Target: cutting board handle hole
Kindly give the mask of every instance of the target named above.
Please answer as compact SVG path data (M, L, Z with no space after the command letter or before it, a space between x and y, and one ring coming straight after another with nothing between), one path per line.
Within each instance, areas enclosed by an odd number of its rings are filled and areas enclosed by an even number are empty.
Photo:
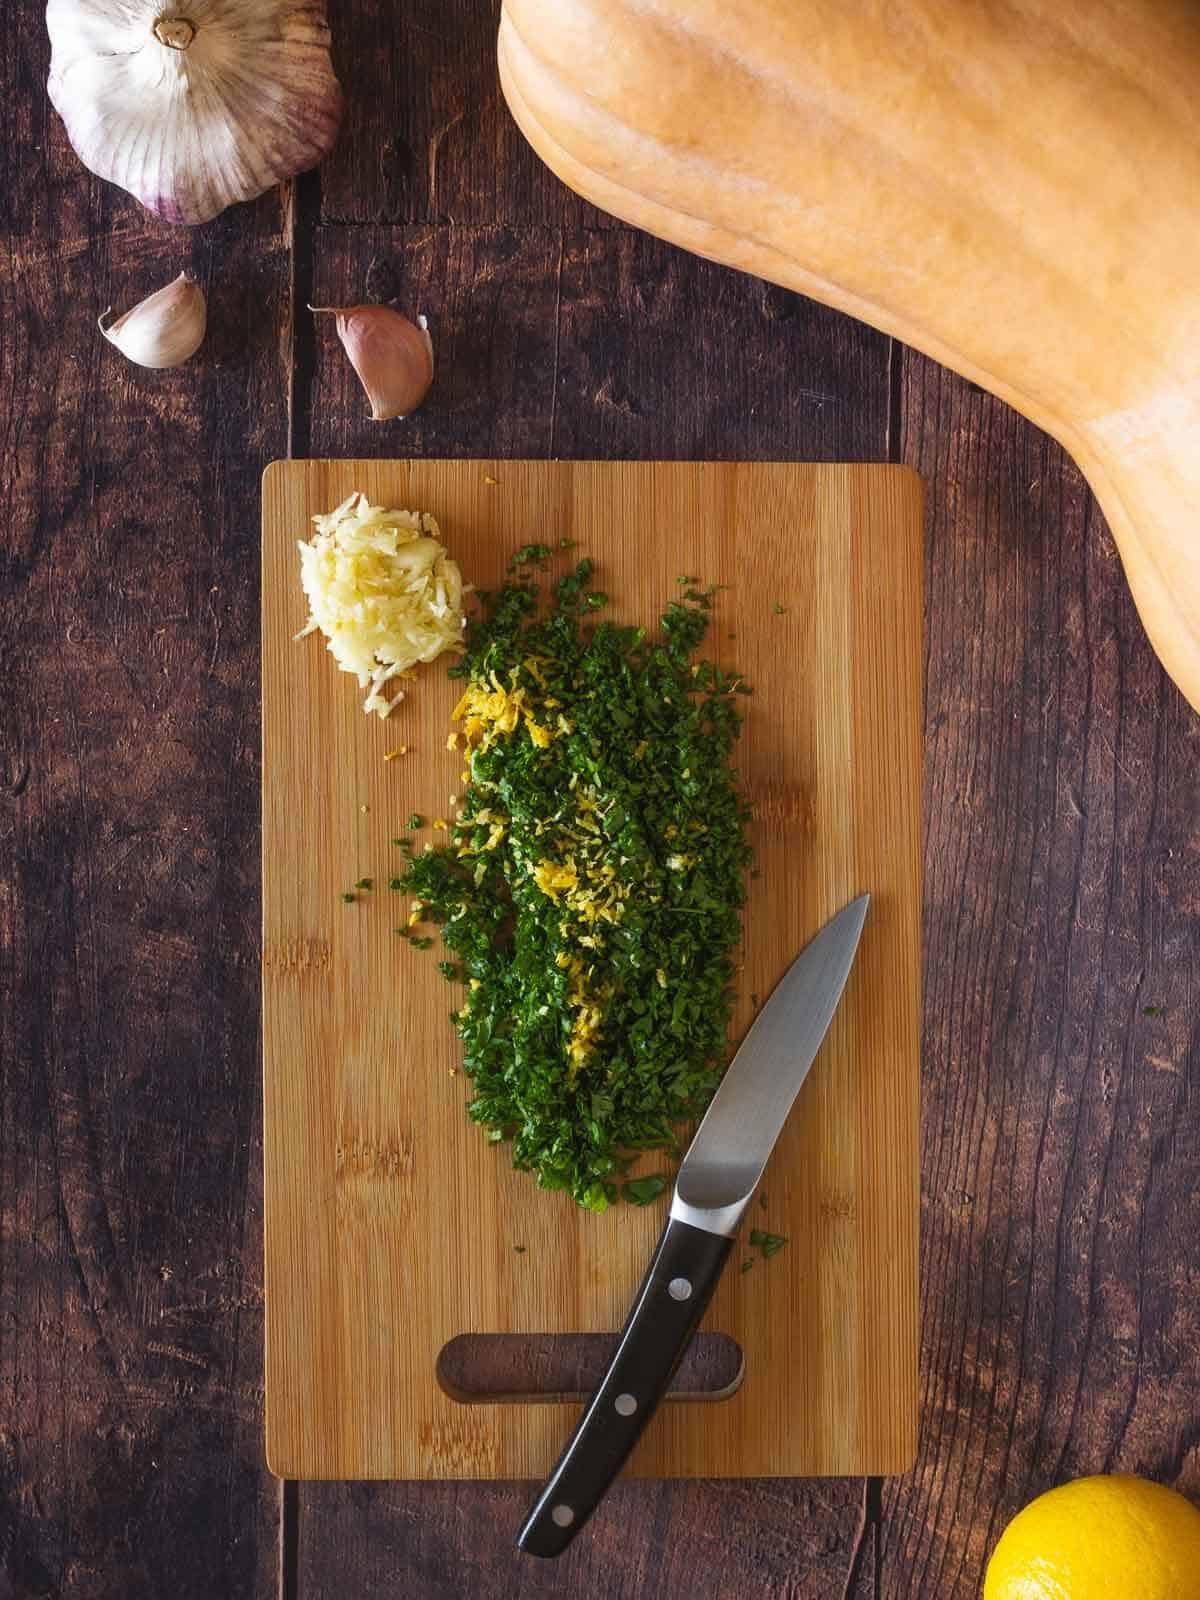
M615 1349L619 1334L495 1334L461 1334L443 1345L436 1363L436 1379L447 1397L464 1404L579 1402L587 1398L598 1384ZM702 1331L693 1338L668 1393L668 1399L711 1402L730 1399L740 1387L745 1373L745 1356L739 1343L727 1334Z

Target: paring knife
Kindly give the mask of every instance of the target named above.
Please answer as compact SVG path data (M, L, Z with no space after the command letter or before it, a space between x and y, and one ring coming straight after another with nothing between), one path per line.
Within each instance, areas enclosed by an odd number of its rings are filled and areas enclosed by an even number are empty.
M870 896L864 894L831 919L790 966L749 1030L721 1082L680 1167L668 1220L608 1369L519 1533L517 1547L536 1556L555 1557L565 1550L604 1496L655 1411L710 1301L733 1244L735 1234L794 1101L827 1032L855 958Z

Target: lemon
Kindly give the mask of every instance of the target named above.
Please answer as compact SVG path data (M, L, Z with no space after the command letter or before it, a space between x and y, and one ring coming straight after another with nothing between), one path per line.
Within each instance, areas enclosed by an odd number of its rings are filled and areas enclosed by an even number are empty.
M1027 1505L1007 1526L993 1553L986 1572L984 1600L1200 1600L1200 1512L1185 1497L1164 1486L1130 1475L1103 1475L1083 1478L1048 1491Z

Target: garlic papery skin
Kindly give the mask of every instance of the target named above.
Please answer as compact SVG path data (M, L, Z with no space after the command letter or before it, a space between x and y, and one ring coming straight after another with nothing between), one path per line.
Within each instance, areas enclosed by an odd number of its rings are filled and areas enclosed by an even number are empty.
M136 364L146 368L161 369L179 366L192 356L203 341L206 325L206 302L202 289L183 272L177 279L149 296L108 326L104 320L111 314L111 307L98 320L98 325L105 338Z
M314 166L332 147L341 117L342 95L329 55L329 30L321 0L48 0L46 16L52 49L48 91L78 155L89 170L131 192L144 206L170 221L195 224L210 220L231 203L252 199L281 180Z
M371 420L380 421L406 417L422 403L432 382L434 369L432 343L425 318L421 316L414 322L388 305L364 304L345 308L309 307L316 314L334 314L336 331L371 403Z

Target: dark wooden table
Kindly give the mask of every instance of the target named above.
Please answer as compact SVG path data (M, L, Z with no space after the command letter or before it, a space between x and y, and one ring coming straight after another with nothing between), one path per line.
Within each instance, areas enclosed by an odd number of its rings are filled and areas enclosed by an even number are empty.
M44 95L48 50L37 0L9 0L0 41L0 594L0 1595L107 1600L308 1600L787 1596L967 1600L1003 1521L1030 1495L1071 1474L1125 1468L1200 1491L1200 1048L1200 723L1160 672L1135 615L1111 540L1075 467L1044 436L987 395L858 323L620 227L560 187L521 142L494 82L492 0L342 0L333 19L349 110L340 146L322 170L194 231L169 228L81 170ZM263 1465L258 949L258 479L264 463L285 453L907 460L928 478L922 1425L916 1470L895 1480L624 1485L570 1558L549 1567L517 1558L510 1541L527 1493L521 1485L283 1485ZM373 296L429 314L439 371L427 408L408 423L374 426L336 345L303 308ZM211 334L199 360L173 374L136 371L96 335L96 312L129 303L188 266L210 294Z

